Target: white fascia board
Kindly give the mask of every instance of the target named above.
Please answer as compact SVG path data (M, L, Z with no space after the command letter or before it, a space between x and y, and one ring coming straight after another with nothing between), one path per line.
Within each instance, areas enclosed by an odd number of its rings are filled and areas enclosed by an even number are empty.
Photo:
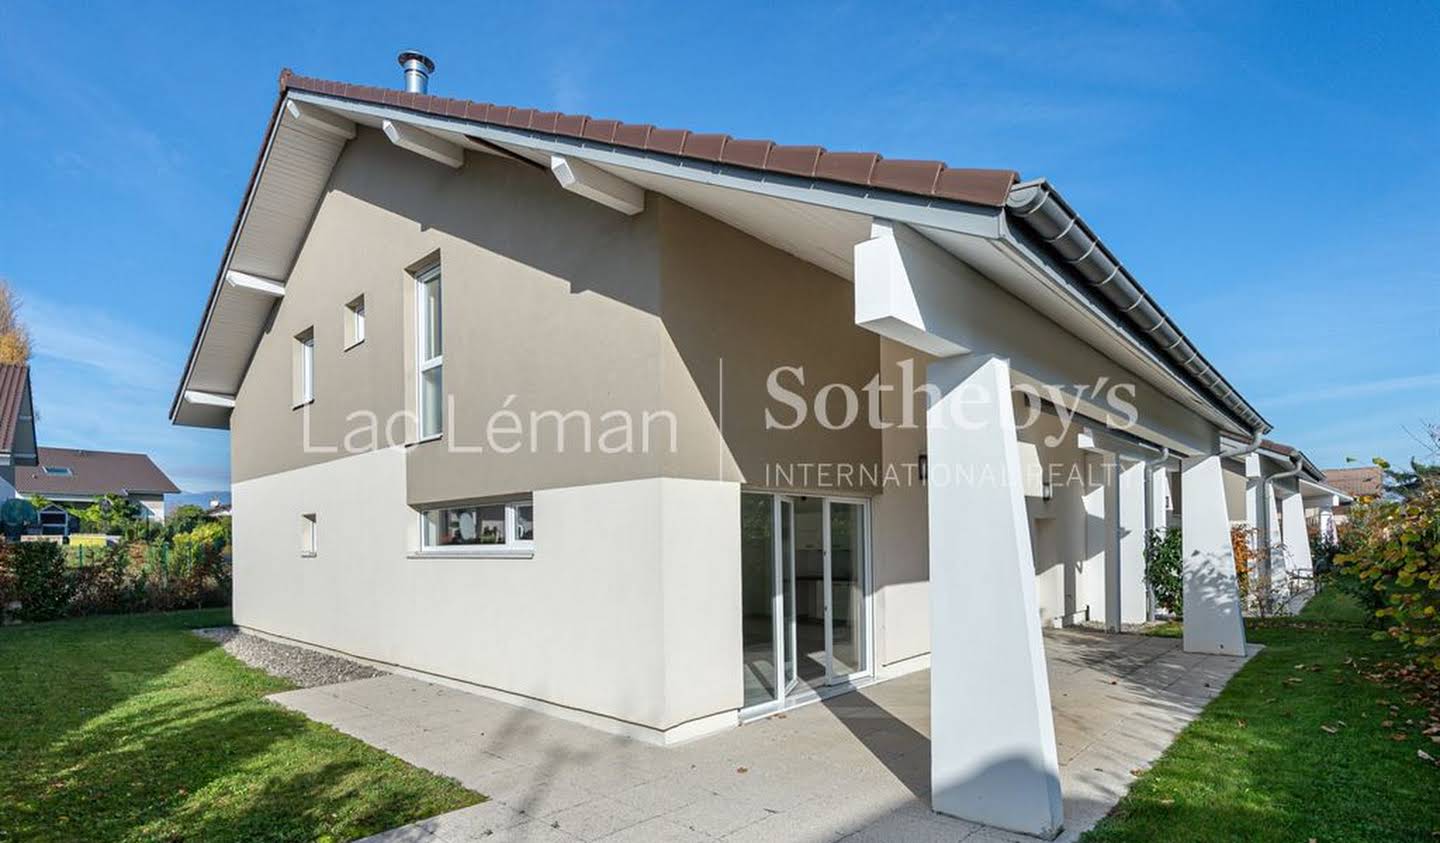
M197 390L186 390L183 394L183 400L187 403L204 406L211 406L229 409L233 409L235 405L235 397L231 396Z
M581 160L562 156L550 156L550 169L560 186L566 190L628 215L636 215L644 211L644 191L639 187Z
M1004 209L964 203L941 198L914 196L861 186L843 184L690 159L639 150L630 150L592 141L542 135L525 130L505 128L430 115L411 114L387 107L299 91L290 93L292 98L378 121L399 120L416 127L456 133L503 146L517 146L547 155L557 155L608 167L625 168L641 172L918 225L928 225L982 237L999 238Z
M409 122L399 122L387 119L382 122L382 128L386 136L394 145L453 168L460 168L464 162L464 149L459 146Z
M317 106L296 101L292 98L286 101L286 111L293 120L306 127L328 134L346 139L354 139L356 132L356 127L354 122L331 111Z
M225 281L227 285L235 288L251 291L281 299L285 294L285 284L275 280L233 270L228 270L225 274Z

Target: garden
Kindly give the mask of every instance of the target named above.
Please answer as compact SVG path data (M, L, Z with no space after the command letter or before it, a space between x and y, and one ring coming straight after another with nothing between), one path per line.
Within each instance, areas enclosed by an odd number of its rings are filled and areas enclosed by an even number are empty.
M0 542L0 621L40 621L71 617L229 605L231 580L230 549L231 526L229 517L211 517L196 505L179 505L164 522L142 517L137 505L122 496L109 496L85 507L68 509L67 516L79 529L63 544L60 537L37 534L38 511L55 507L43 499L6 501L0 513L7 540Z

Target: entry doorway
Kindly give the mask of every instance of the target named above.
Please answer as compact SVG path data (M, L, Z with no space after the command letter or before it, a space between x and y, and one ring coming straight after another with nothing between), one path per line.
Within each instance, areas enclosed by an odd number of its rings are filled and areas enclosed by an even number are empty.
M744 492L741 505L744 715L757 715L820 698L851 687L872 675L870 650L871 634L869 532L869 505L864 499Z

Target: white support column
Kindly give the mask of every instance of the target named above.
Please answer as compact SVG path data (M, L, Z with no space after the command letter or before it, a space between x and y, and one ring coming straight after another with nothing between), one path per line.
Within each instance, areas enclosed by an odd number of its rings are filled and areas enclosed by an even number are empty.
M1106 454L1091 449L1084 454L1085 485L1081 501L1085 511L1085 545L1079 578L1078 608L1087 614L1086 620L1105 623L1109 629L1109 602L1112 581L1118 588L1118 577L1111 577L1115 561L1113 524L1107 522L1107 505L1113 506L1107 483Z
M1147 589L1144 575L1145 563L1144 556L1146 513L1147 504L1145 490L1146 463L1140 462L1120 461L1117 482L1118 546L1120 563L1119 604L1120 621L1124 624L1145 623L1148 615Z
M1181 470L1182 527L1182 563L1184 618L1184 650L1190 652L1244 656L1245 636L1229 526L1220 456L1210 455L1183 460Z
M1156 464L1147 464L1146 483L1147 506L1146 511L1146 526L1147 534L1168 529L1169 503L1169 481L1168 470L1163 460ZM1155 616L1155 604L1147 587L1147 620L1153 620ZM1168 457L1168 448L1165 455Z
M1272 593L1277 596L1287 594L1288 584L1287 559L1289 552L1285 546L1277 497L1281 493L1274 482L1267 484L1268 492L1265 503L1267 510L1264 533L1259 540L1262 545L1261 562L1269 576Z
M1281 504L1283 519L1282 536L1291 564L1296 572L1307 579L1313 575L1313 561L1311 556L1308 529L1305 517L1303 496L1299 493L1285 496Z
M926 378L940 389L927 412L929 540L931 611L931 741L932 805L937 811L981 823L1049 838L1060 832L1062 805L1054 725L1035 587L1034 564L1022 481L1008 361L994 356L964 356L931 362Z

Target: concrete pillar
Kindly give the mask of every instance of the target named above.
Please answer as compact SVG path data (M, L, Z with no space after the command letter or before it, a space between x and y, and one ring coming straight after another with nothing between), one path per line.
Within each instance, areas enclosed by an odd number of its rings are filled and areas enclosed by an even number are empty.
M1301 494L1296 493L1285 496L1281 504L1283 519L1283 540L1286 547L1291 565L1297 574L1307 579L1313 575L1313 561L1311 555L1308 531L1304 511L1304 502Z
M1269 485L1265 503L1267 511L1263 535L1259 540L1261 547L1260 564L1269 575L1272 594L1277 598L1287 595L1288 583L1287 562L1288 550L1285 546L1277 497L1280 492L1273 481Z
M936 361L928 366L927 379L939 389L927 413L928 494L931 615L931 743L932 805L937 812L1049 839L1061 829L1062 807L1055 733L1035 588L1034 565L1022 483L1008 360L992 356L969 355Z
M1085 513L1085 549L1081 564L1080 579L1081 584L1080 605L1088 611L1088 620L1109 624L1108 600L1112 582L1118 584L1118 577L1112 577L1113 565L1114 526L1107 522L1106 514L1110 495L1106 479L1109 473L1106 454L1088 450L1084 455L1085 485L1082 501Z
M1182 564L1184 619L1184 651L1241 656L1245 653L1245 636L1229 526L1220 458L1216 454L1183 460L1181 468L1182 529Z
M1147 493L1149 505L1147 512L1147 531L1162 530L1168 528L1168 516L1167 503L1169 496L1169 481L1168 469L1163 465L1156 465L1151 467L1147 480Z
M1117 493L1118 548L1120 565L1119 600L1120 621L1125 624L1136 624L1146 622L1148 614L1147 589L1144 574L1145 561L1144 557L1146 513L1146 466L1144 462L1123 461L1118 464Z

